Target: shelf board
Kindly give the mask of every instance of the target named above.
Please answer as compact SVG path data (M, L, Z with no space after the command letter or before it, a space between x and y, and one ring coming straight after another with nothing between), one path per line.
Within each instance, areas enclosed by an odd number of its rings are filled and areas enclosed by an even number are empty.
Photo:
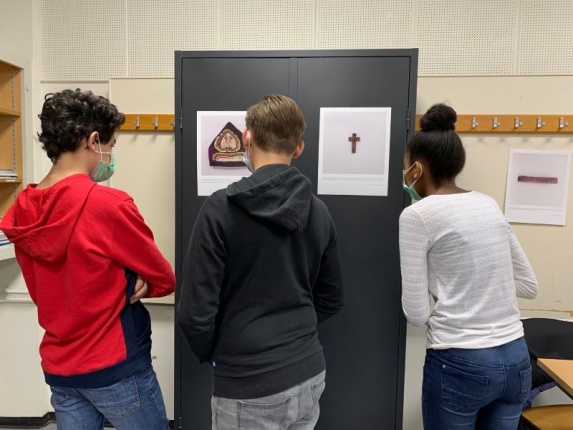
M22 114L18 111L2 108L0 106L0 116L16 117L20 117L21 115Z
M2 177L0 177L0 185L3 184L7 184L18 185L22 183L22 180L18 178Z
M15 257L14 245L3 245L1 246L0 247L0 261L5 260L16 258Z
M145 298L140 301L145 304L151 304L170 305L174 305L175 301L175 297L174 294L170 294L170 295L163 297Z

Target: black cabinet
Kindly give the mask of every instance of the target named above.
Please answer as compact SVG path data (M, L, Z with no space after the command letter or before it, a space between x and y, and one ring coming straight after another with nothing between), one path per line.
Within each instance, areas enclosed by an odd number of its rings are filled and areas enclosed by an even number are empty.
M398 219L406 201L401 187L404 147L414 128L417 72L417 49L408 50L176 52L176 114L179 118L176 130L176 271L179 280L184 255L198 211L205 198L197 196L197 111L241 111L256 103L263 96L270 93L285 94L297 101L305 114L308 126L304 138L306 146L303 156L292 163L313 181L315 193L318 169L319 116L321 107L390 107L392 111L388 195L383 197L319 195L328 206L337 226L345 283L345 309L319 328L327 362L327 386L321 401L321 417L317 428L321 430L347 430L402 429L402 419L406 323L402 314L400 301L401 287L398 245ZM176 329L176 427L188 430L207 430L211 428L210 405L211 373L209 366L200 366Z

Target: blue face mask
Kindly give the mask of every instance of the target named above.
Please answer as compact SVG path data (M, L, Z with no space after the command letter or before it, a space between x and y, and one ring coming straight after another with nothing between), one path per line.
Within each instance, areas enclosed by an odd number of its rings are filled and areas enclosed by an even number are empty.
M90 177L94 182L102 182L108 180L112 176L115 171L116 165L114 154L111 152L101 152L101 145L98 141L98 145L100 150L95 152L100 154L100 159L97 164L93 171L91 172ZM111 158L109 163L103 161L103 154L109 154Z
M255 169L252 166L249 160L248 155L248 151L246 148L245 151L243 155L243 162L247 168L251 173L254 173Z
M403 188L404 190L412 199L417 200L421 200L422 198L415 189L414 186L421 176L421 175L409 186L406 184L405 175L415 164L414 162L408 169L404 170L403 171Z

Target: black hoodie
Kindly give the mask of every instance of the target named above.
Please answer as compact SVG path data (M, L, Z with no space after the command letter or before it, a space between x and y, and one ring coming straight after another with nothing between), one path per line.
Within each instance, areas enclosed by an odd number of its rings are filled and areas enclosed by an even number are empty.
M280 164L263 166L253 174L210 196L199 212L184 262L180 297L177 310L177 320L191 348L201 361L210 361L214 369L213 395L228 398L252 398L268 396L283 391L316 375L325 369L324 358L317 331L317 324L338 312L343 306L343 290L336 231L331 217L324 203L312 194L310 180L295 168Z

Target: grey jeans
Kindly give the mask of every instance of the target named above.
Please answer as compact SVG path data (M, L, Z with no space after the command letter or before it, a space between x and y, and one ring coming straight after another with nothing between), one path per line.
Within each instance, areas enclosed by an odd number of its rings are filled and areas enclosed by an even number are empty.
M313 430L319 418L319 400L325 388L325 371L302 383L282 392L262 398L237 400L217 397L212 397L211 403L212 415L212 430Z

